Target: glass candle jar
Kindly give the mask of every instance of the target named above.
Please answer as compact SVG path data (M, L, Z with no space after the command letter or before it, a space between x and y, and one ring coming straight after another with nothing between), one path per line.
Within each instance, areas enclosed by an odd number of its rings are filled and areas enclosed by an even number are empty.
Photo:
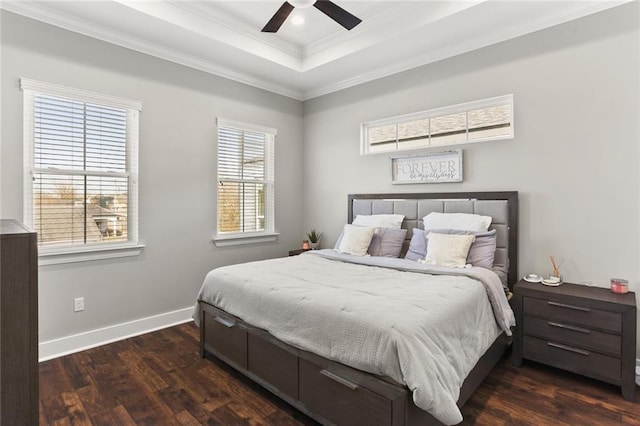
M617 293L628 293L628 280L615 278L610 279L610 288L612 292Z

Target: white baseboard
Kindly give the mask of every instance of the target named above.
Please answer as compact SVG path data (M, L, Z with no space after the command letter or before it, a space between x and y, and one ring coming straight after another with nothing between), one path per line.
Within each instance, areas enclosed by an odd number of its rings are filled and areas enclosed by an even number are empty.
M152 316L85 332L39 343L39 360L40 362L88 349L132 337L187 322L192 321L191 315L193 311L193 307L188 307L183 309Z

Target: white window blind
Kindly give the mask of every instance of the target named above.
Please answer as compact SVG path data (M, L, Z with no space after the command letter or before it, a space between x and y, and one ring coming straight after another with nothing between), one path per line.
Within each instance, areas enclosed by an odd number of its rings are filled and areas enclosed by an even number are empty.
M454 145L509 138L514 138L513 121L513 95L507 95L481 100L450 106L364 123L361 127L361 154L370 154L411 150L450 145Z
M37 233L40 247L47 248L137 243L137 156L139 103L64 87L22 79L21 84L24 91L25 135L25 220Z
M229 120L218 119L218 206L217 233L218 237L238 235L251 235L273 233L275 228L274 176L275 162L275 140L276 130Z

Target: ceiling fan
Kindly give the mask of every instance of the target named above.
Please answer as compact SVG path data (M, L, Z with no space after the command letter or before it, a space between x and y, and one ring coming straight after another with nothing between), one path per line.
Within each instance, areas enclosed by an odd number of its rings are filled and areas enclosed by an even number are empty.
M273 33L277 32L290 14L295 8L305 8L313 6L325 14L349 31L363 21L329 0L289 0L284 2L261 31Z

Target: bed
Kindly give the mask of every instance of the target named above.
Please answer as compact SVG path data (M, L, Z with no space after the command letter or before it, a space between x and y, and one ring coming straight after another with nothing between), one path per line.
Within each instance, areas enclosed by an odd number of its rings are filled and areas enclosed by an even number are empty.
M423 228L422 218L431 213L467 213L492 217L490 230L495 236L495 273L485 268L452 268L402 259L351 255L328 250L314 251L298 256L217 268L208 274L198 297L194 318L200 327L201 356L214 355L322 424L369 425L419 425L455 424L462 420L459 409L484 379L509 346L513 317L506 295L517 279L517 192L364 194L348 196L348 223L373 215L403 215L402 228L407 229L402 253L411 247L414 230Z

